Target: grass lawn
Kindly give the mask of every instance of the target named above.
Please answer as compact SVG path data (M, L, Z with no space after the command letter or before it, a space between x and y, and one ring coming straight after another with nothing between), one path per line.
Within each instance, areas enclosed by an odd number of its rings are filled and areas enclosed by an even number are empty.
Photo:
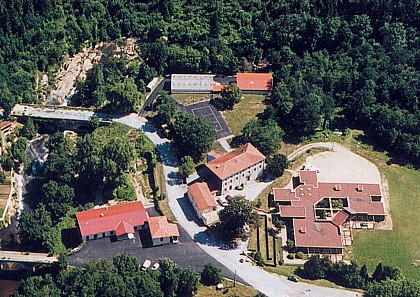
M208 94L202 94L193 93L189 94L171 94L172 99L173 98L179 103L183 105L187 105L203 101L210 100L210 95Z
M238 135L241 131L245 124L255 118L257 114L262 112L265 108L263 101L265 97L262 95L254 95L246 94L242 100L234 106L233 110L228 110L222 112L231 131L233 135Z
M264 216L259 216L259 225L260 225L259 229L256 228L251 232L248 246L248 250L253 251L258 251L257 244L257 232L259 232L260 246L260 251L264 261L268 265L274 265L273 248L273 237L268 234L266 234L265 230ZM276 248L277 262L282 259L282 238L276 238ZM272 227L272 223L270 219L268 219L268 225L267 230L270 230ZM268 254L267 256L266 243L266 235L268 236Z
M391 215L393 223L393 230L388 231L380 230L355 230L352 249L352 256L360 265L367 264L371 274L373 272L378 262L388 265L399 267L405 276L420 280L420 267L412 264L420 260L420 247L419 232L420 218L419 214L420 210L420 200L419 196L420 190L420 172L395 164L389 165L390 159L385 152L376 151L369 145L358 140L363 140L363 132L358 130L354 130L348 135L339 136L331 134L326 138L324 134L319 134L311 141L334 141L347 147L353 152L360 155L375 164L378 168L382 176L386 177L388 181L390 196L390 203Z
M420 259L420 239L419 234L420 218L419 214L420 210L420 201L419 197L420 189L420 172L412 170L396 165L391 165L383 171L388 180L390 190L391 214L394 226L392 231L372 230L358 230L354 232L353 253L355 260L359 263L367 263L370 272L373 272L378 262L382 262L385 265L389 265L401 268L404 275L414 278L420 279L420 267L412 264Z
M207 286L201 285L198 291L194 296L197 297L206 297L210 296L215 297L220 297L225 296L227 297L232 296L251 297L255 296L258 292L257 290L251 287L243 285L236 283L236 287L233 287L233 282L227 280L223 280L224 290L216 290L216 286Z
M280 188L284 187L288 184L291 179L292 175L290 172L285 171L283 175L275 180L272 184L264 189L257 197L255 201L260 200L261 202L261 207L259 208L269 211L268 202L268 196L271 191L272 188Z

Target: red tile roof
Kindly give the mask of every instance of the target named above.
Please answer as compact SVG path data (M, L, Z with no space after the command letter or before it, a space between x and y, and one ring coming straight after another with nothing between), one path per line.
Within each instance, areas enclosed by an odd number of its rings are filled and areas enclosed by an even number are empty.
M315 171L300 170L299 173L300 182L306 185L312 185L317 186L317 172Z
M173 223L168 222L166 217L164 216L160 216L156 217L150 217L149 220L149 227L152 238L162 238L175 236L179 237L179 233L177 225Z
M309 247L342 248L341 236L337 227L341 225L348 216L346 212L353 213L367 213L371 215L386 215L382 201L372 201L371 196L381 196L379 184L342 183L331 183L317 182L317 173L314 171L300 171L299 174L301 184L293 190L287 189L273 189L274 201L290 201L292 206L280 206L280 213L290 217L296 214L293 218L294 233L296 246ZM339 197L348 199L348 206L339 211L331 221L315 221L315 216L314 205L324 197ZM306 217L302 218L302 211L292 207L306 208Z
M205 164L216 176L223 180L252 166L264 160L265 160L265 156L257 149L250 143L248 143L220 157Z
M306 208L303 206L280 206L280 215L283 217L298 217L305 218L306 216Z
M240 89L244 91L271 91L272 89L273 82L273 78L271 73L237 73L237 84L239 88Z
M131 230L130 226L138 226L143 225L148 221L148 216L144 207L140 201L136 201L102 208L93 209L76 213L77 220L82 236L87 236L112 231L116 231L117 227L119 227L119 232L123 232L125 230ZM121 222L126 223L121 225Z
M197 182L187 187L189 193L196 205L198 210L200 211L204 210L209 207L216 207L217 205L213 197L207 184L208 183L202 182Z
M275 201L298 201L299 199L299 198L293 190L284 188L273 188L272 192L275 198Z
M212 87L212 91L215 92L221 92L222 89L228 85L216 84L214 84Z
M134 233L134 227L131 225L123 221L121 221L117 227L115 231L116 231L116 236L122 236L120 235Z
M331 223L338 227L342 225L346 220L348 218L348 214L347 214L341 210L338 212L337 212L333 219L332 218Z

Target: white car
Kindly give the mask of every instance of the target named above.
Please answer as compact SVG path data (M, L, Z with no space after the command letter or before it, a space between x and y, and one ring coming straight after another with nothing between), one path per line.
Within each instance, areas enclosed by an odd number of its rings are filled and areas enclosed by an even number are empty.
M143 264L141 269L143 270L147 270L151 265L151 261L149 260L145 260Z
M151 269L154 270L158 270L160 266L160 265L157 261L152 267Z

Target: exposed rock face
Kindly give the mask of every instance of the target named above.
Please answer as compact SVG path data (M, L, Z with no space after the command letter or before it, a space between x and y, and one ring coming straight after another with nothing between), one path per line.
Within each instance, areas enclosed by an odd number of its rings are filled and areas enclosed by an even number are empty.
M56 82L52 87L50 94L43 103L46 105L67 105L71 97L75 93L76 89L75 83L77 79L82 80L86 79L86 73L98 62L106 63L109 57L121 57L123 54L129 60L135 59L138 55L138 47L136 38L128 38L124 40L124 44L118 46L116 41L106 42L102 42L94 46L88 48L84 48L81 52L72 57L68 58L58 71L56 78ZM48 81L48 78L43 77L43 81Z

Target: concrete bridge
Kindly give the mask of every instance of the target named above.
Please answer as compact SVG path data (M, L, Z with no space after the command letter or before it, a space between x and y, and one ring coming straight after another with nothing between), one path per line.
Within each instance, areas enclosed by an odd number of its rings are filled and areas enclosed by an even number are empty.
M113 118L119 118L120 116L106 114L104 113L95 112L91 110L82 108L76 108L66 107L52 106L34 105L26 104L18 104L13 107L11 114L12 116L21 117L29 117L43 119L49 119L64 120L75 121L90 122L93 115L98 117L99 121L105 123L111 123Z
M58 261L57 257L53 256L49 256L48 254L42 253L19 252L11 251L0 251L0 271L9 271L26 270L30 270L35 271L37 266L44 264L50 265Z

